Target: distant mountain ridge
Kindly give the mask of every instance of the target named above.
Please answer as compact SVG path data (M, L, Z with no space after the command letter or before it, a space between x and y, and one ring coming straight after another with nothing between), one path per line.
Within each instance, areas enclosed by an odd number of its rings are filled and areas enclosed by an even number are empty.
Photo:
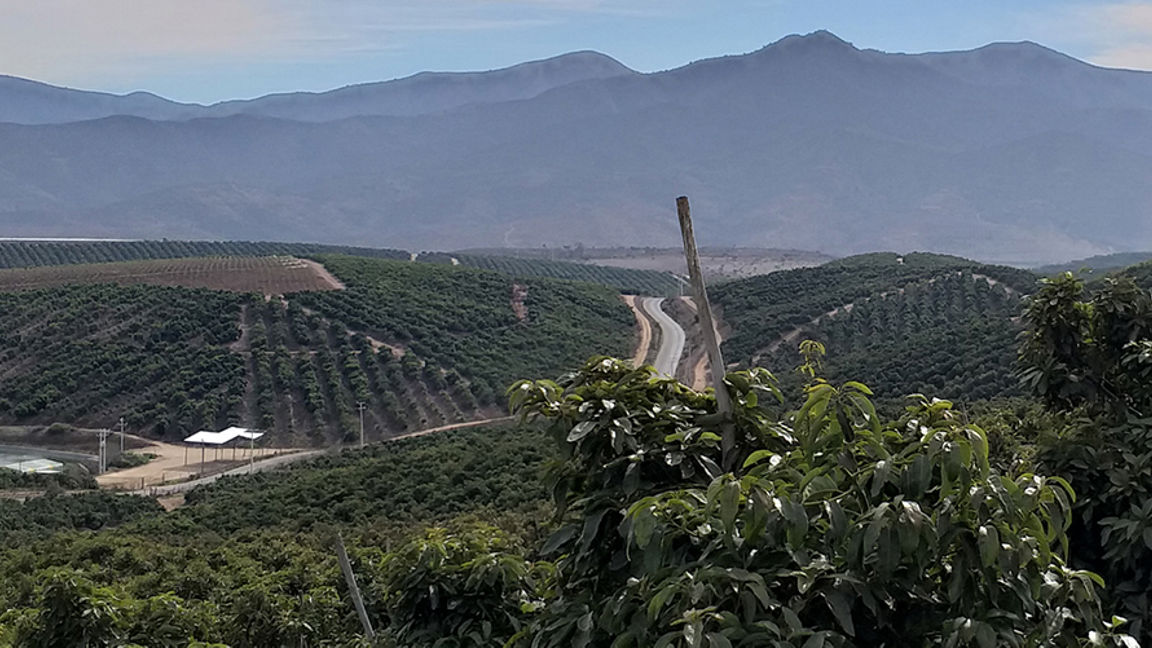
M275 96L212 108L251 112L209 119L145 119L132 115L56 124L0 124L0 235L315 240L327 243L434 249L555 244L674 246L680 242L671 201L679 194L691 195L701 244L810 249L841 255L877 249L926 249L992 261L1032 265L1152 246L1152 73L1098 68L1033 43L996 44L968 52L895 54L859 49L828 32L789 37L749 54L708 59L659 73L639 74L599 54L579 53L478 75L428 75L324 93ZM370 109L399 114L349 116ZM158 101L147 95L130 97L143 105ZM10 103L0 82L0 110Z
M231 100L208 105L175 102L147 92L120 95L69 89L9 76L0 76L0 122L33 125L64 123L118 116L130 116L162 121L242 115L262 116L301 121L327 121L363 116L408 116L437 113L475 103L492 103L530 98L550 89L583 80L607 78L636 73L609 57L595 52L581 51L486 72L424 72L396 80L352 85L324 92L279 93L248 100Z

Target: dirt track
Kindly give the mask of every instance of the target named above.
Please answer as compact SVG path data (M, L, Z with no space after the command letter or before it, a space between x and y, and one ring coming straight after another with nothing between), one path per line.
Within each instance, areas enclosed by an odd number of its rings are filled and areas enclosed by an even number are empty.
M147 486L136 490L137 494L156 496L164 501L165 506L177 507L183 502L179 498L171 499L180 494L187 492L198 486L210 483L226 476L240 475L273 470L304 460L316 457L326 452L338 450L337 448L292 451L288 454L275 455L251 464L240 463L231 469L225 470L196 479L172 484ZM384 439L382 443L423 436L445 431L512 422L517 418L513 416L507 416L453 424L425 429Z
M346 289L346 285L336 277L321 264L311 259L298 259L305 265L311 269L319 279L329 286L334 290L342 290Z
M97 483L103 488L137 489L162 483L166 481L183 480L201 471L201 449L133 437L150 444L134 452L157 455L149 463L135 467L106 473L97 477ZM236 460L232 461L233 449L205 450L206 467L219 468L229 464L240 465L247 461L249 449L238 446L235 451ZM297 449L288 449L264 450L256 448L256 456L258 460L263 456L272 456L272 453L297 452ZM114 435L108 443L116 442ZM220 460L213 460L218 453Z
M640 309L637 302L638 297L634 295L621 295L625 302L632 310L637 322L639 329L639 339L633 357L633 366L638 367L643 365L648 355L651 344L652 336L651 324L648 318Z

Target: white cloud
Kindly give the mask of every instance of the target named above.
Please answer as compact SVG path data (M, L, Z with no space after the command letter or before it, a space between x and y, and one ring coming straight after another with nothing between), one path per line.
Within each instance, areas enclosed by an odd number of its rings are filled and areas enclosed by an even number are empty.
M201 67L241 62L314 60L357 52L396 49L408 45L416 33L498 31L539 28L589 14L642 15L680 4L683 0L423 0L251 0L0 0L0 72L63 83L78 79L128 81L146 70L154 72L174 63L189 62Z
M149 58L191 56L210 58L224 55L251 54L267 51L287 26L264 0L0 0L0 63L4 68L0 72L36 77L67 76L74 73L137 64Z
M1102 66L1138 69L1152 69L1152 2L1144 1L1080 4L1058 14L1054 20L1043 21L1041 31L1051 34L1053 40L1071 43L1085 53L1088 61Z

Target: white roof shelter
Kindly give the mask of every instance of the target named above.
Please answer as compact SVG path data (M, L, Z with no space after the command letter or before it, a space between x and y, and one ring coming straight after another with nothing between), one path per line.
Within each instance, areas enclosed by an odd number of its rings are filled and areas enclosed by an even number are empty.
M205 445L224 445L238 438L250 440L255 440L260 438L265 434L260 432L256 432L249 429L236 427L230 427L219 432L200 431L184 439L184 442L189 443Z

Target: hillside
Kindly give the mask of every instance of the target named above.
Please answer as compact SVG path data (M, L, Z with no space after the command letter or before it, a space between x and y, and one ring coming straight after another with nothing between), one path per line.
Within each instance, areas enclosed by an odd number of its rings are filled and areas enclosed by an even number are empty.
M366 402L366 430L371 439L500 413L506 385L527 370L556 375L598 353L624 353L631 343L633 318L614 290L585 284L535 278L519 285L511 276L480 270L349 257L329 257L325 262L350 285L346 291L292 293L283 298L181 287L102 284L31 289L0 295L0 424L42 424L60 421L94 427L110 426L123 415L131 428L171 439L199 430L241 424L273 431L273 443L280 445L323 444L357 437L356 403ZM521 295L523 320L517 316L517 295Z
M293 257L212 257L208 258L188 258L16 268L0 269L0 291L25 290L59 286L113 283L124 285L161 285L277 295L293 292L331 290L338 289L340 284L317 263Z
M299 243L228 241L177 241L161 240L125 241L30 241L0 240L0 268L13 268L180 258L227 257L305 256L317 254L344 254L367 257L406 260L411 255L401 250Z
M1109 272L1120 270L1152 259L1152 252L1128 252L1094 256L1062 263L1043 266L1031 269L1036 273L1043 276L1051 276L1066 272L1080 274L1086 269L1090 275L1099 276Z
M656 296L673 295L679 291L679 283L670 273L628 268L617 268L597 265L512 257L457 254L453 256L461 265L498 271L518 277L548 277L589 282L608 286L624 293Z
M826 374L832 380L858 379L869 385L881 399L895 399L911 393L927 393L967 401L1017 393L1018 385L1013 372L1022 296L1032 292L1037 277L1024 270L979 264L962 258L937 255L884 253L849 257L817 267L782 272L716 286L713 294L732 333L724 344L727 361L768 367L790 384L795 382L792 369L803 362L797 351L800 340L814 339L827 345Z
M540 476L541 466L552 455L544 435L537 431L486 428L399 441L384 446L317 459L282 474L232 478L189 494L187 506L168 514L147 498L91 492L82 495L38 498L23 504L0 499L0 591L0 605L6 612L35 605L41 588L64 570L80 579L97 578L126 600L136 602L157 615L126 631L139 645L154 645L161 636L174 646L188 646L188 637L254 647L298 643L303 636L309 645L352 640L359 629L354 616L345 615L339 566L328 545L327 529L342 528L359 571L357 578L370 596L375 618L379 572L361 570L362 561L376 560L387 543L400 543L436 523L464 529L482 520L508 529L517 544L535 540L548 510L547 494ZM0 614L0 646L17 620ZM96 568L97 555L118 557ZM282 614L303 621L298 625L281 623Z
M275 94L248 100L224 101L208 106L173 102L145 92L119 95L62 88L23 79L0 75L0 122L36 125L92 120L113 116L134 116L156 121L248 115L307 121L327 121L359 116L407 116L437 113L471 104L503 102L527 99L554 88L581 81L633 74L629 69L605 55L593 52L575 52L549 59L529 62L503 69L484 72L456 73L427 72L392 81L358 84L320 93L304 92Z
M928 55L898 55L856 48L829 33L789 37L749 54L706 60L659 73L614 75L567 83L524 99L465 105L433 114L307 121L251 115L159 122L128 116L52 125L0 124L0 216L12 235L252 239L275 230L280 238L435 249L556 244L677 246L679 240L672 199L681 192L692 195L701 245L784 247L848 254L881 248L926 249L1033 266L1102 252L1152 248L1152 224L1144 215L1151 198L1152 74L1097 68L1031 43L1000 44L977 50Z
M303 306L379 340L400 346L440 365L457 369L465 378L500 392L519 376L554 373L598 353L627 354L635 318L613 290L592 285L546 279L512 279L509 275L460 267L425 264L411 264L351 257L320 257L326 267L345 283L348 289L329 293L303 293L293 298Z

